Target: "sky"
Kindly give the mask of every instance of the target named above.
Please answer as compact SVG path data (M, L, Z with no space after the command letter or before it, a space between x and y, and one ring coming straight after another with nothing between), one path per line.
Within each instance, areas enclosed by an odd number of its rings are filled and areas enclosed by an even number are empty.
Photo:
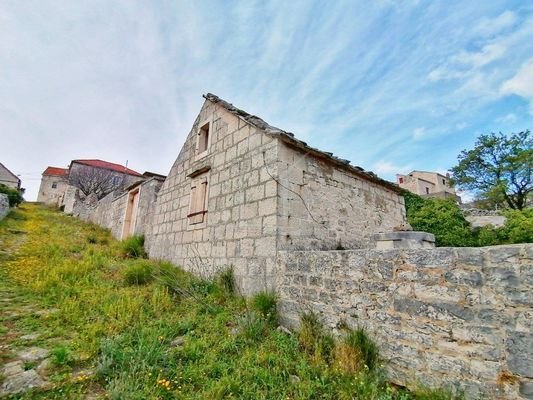
M124 164L135 170L168 173L204 101L202 94L211 92L322 150L331 152L389 180L414 169L444 172L455 165L460 151L472 147L479 134L493 132L511 133L533 128L533 3L526 0L455 1L445 0L258 1L106 0L79 1L49 0L0 0L0 161L21 178L27 200L36 200L41 174L47 166L66 167L71 159L99 159Z

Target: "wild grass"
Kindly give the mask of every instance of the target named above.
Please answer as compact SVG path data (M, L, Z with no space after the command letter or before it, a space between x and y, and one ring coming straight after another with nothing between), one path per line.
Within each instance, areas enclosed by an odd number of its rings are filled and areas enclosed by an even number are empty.
M277 330L277 299L272 293L262 293L247 301L235 293L232 274L210 280L196 278L169 263L136 258L140 253L140 239L132 239L133 246L115 241L107 231L37 205L25 204L17 212L0 223L0 286L16 290L25 300L37 306L57 310L45 316L25 315L15 321L15 328L23 332L32 331L40 334L39 344L52 350L51 380L54 388L41 392L29 392L18 399L84 399L84 393L96 391L111 399L350 399L402 400L429 399L428 395L397 390L386 384L381 374L369 338L356 332L336 344L315 313L303 314L301 329L293 336ZM335 350L340 344L352 348L370 370L338 368L339 352ZM94 377L72 381L70 374L82 368L95 369ZM125 254L125 247L136 249Z
M146 258L147 254L144 248L144 236L140 235L134 235L127 238L120 242L121 253L124 257L131 258Z

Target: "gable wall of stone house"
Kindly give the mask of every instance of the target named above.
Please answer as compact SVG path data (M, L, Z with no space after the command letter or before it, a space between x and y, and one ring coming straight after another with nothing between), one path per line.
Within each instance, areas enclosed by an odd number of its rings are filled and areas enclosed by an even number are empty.
M219 105L206 100L179 155L159 193L152 221L152 233L147 235L146 242L150 257L167 260L199 274L208 274L229 265L233 265L237 283L246 293L258 290L272 283L276 252L276 208L277 184L265 171L265 163L275 174L278 145L276 139L251 126ZM206 225L189 225L190 196L192 179L188 175L205 167L211 167L206 174L208 181ZM195 155L198 129L207 121L211 121L209 154L201 160L195 160Z
M395 227L405 222L405 212L404 199L396 192L384 186L358 176L348 169L337 166L330 161L313 156L303 150L293 148L280 141L279 160L279 179L278 217L277 222L279 239L278 250L304 250L333 249L340 247L349 249L366 248L371 247L371 238L374 233L389 232Z
M63 202L64 197L67 190L68 184L66 178L61 176L57 176L43 175L41 181L37 199L37 201L45 204L51 206L60 206ZM54 189L54 183L56 187Z
M0 163L0 184L4 184L4 185L14 189L18 189L20 184L20 180L10 171L4 166Z

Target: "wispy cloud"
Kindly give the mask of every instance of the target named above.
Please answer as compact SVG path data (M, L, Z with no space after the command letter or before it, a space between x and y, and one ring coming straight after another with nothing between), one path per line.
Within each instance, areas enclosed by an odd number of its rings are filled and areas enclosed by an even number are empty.
M500 92L505 95L511 94L515 94L524 98L530 103L530 113L533 113L533 58L531 58L523 64L512 78L504 82L500 88Z
M65 165L72 157L96 157L124 163L127 158L132 168L167 173L203 101L201 93L212 92L323 149L334 152L366 168L374 164L379 173L395 173L407 168L430 169L452 164L458 151L473 142L475 133L488 128L487 123L511 112L518 116L515 123L527 126L533 119L521 110L532 100L527 79L533 34L532 8L514 1L464 2L452 7L448 1L340 1L336 2L284 1L184 2L180 1L100 0L90 3L47 0L30 2L0 1L0 134L16 138L7 155L0 149L3 161L15 170L31 173L25 183L34 197L40 172L49 164Z

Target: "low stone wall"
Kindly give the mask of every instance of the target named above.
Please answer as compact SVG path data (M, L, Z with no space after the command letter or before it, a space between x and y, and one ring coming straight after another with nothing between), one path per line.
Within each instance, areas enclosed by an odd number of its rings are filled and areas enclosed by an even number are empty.
M8 197L6 194L2 193L0 193L0 220L2 220L9 212L9 202Z
M297 324L299 313L311 309L319 313L327 325L334 330L342 320L352 326L363 325L377 341L387 362L387 370L391 380L400 385L413 386L419 383L431 386L445 385L465 391L468 398L488 397L501 399L532 398L533 386L533 244L476 248L459 248L280 252L277 263L282 316L288 324Z

